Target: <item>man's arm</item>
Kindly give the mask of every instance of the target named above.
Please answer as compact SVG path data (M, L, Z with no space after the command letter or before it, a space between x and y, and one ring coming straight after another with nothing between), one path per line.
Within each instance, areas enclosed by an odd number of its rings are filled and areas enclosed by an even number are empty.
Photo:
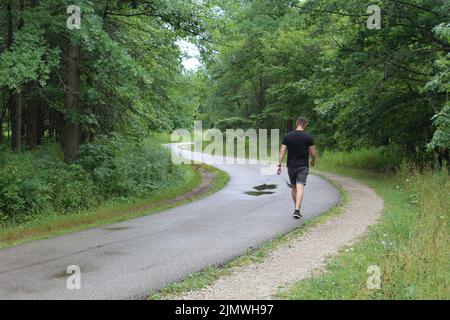
M309 147L309 151L311 158L311 166L313 166L314 168L317 158L317 150L315 145L313 145Z
M283 161L284 156L286 151L287 146L283 144L282 144L280 149L279 158L277 174L280 175L281 173L281 165Z

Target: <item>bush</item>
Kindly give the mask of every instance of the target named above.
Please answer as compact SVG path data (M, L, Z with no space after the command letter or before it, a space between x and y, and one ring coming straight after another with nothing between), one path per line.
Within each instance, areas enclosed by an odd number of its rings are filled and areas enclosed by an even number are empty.
M103 201L142 198L148 196L159 189L169 185L182 176L181 171L171 162L170 153L159 145L140 142L131 142L119 136L101 137L94 142L81 146L78 160L71 164L64 163L60 149L55 143L42 146L33 152L13 153L3 146L0 147L0 225L15 223L21 223L30 219L37 215L48 214L61 214L89 209Z
M0 215L4 223L6 219L11 222L21 222L37 214L50 213L59 213L86 208L93 204L92 200L95 194L92 183L82 168L64 163L61 155L54 145L46 145L33 152L26 152L18 154L7 151L3 151L0 155Z
M81 146L78 163L89 172L95 184L106 196L110 195L124 197L139 197L147 195L158 189L167 185L180 174L176 166L172 164L169 151L164 149L159 145L129 142L118 136L111 138L102 137L95 142Z

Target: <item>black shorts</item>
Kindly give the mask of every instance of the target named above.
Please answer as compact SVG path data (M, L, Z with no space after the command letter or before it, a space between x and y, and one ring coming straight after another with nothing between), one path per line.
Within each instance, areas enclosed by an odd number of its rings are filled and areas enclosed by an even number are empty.
M288 173L291 185L295 185L300 184L306 185L307 178L309 173L309 167L302 167L298 168L288 168Z

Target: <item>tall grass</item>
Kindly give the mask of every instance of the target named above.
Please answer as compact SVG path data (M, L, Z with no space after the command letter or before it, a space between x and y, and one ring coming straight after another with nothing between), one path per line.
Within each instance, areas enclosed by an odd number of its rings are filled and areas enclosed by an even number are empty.
M404 272L395 272L398 281L393 282L391 289L394 293L395 282L409 284L406 288L405 297L420 298L450 298L450 256L449 227L448 223L450 216L450 181L448 171L434 172L430 171L423 173L407 171L403 170L400 174L402 183L398 190L411 206L411 215L402 215L407 235L404 240L407 245L396 260L397 264L392 266L387 270L397 270L399 266L403 266Z
M344 250L340 255L328 262L327 271L320 276L302 280L289 291L281 294L281 298L292 299L450 299L450 293L450 245L449 236L450 202L450 180L448 171L419 170L405 164L399 165L396 173L383 173L380 169L389 167L384 166L386 159L373 150L361 150L350 153L332 152L325 153L319 165L320 169L354 177L374 188L384 200L384 212L377 225L371 228L368 236L349 249ZM371 265L378 265L382 273L380 290L369 290L366 285L368 276L367 269Z
M320 159L327 165L332 165L337 167L376 170L385 172L398 170L405 161L405 155L400 149L393 147L382 147L378 148L373 147L369 148L364 148L348 152L342 151L324 151Z

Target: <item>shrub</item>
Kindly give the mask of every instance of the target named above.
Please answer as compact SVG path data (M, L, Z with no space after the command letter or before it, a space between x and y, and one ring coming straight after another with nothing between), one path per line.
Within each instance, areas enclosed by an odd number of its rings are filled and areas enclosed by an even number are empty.
M89 209L101 202L118 199L126 199L143 198L164 187L172 184L174 180L182 178L182 172L171 162L170 153L158 144L138 142L133 142L119 136L101 137L94 142L81 146L77 161L70 164L64 163L60 148L55 144L47 144L32 152L12 153L5 146L0 146L0 226L12 223L21 223L41 214L61 214Z
M169 151L165 150L159 145L154 145L146 143L129 142L118 136L111 138L102 137L92 143L84 145L80 150L80 154L78 163L89 172L96 186L103 192L105 196L110 195L125 197L141 197L167 185L180 174L176 167L172 164Z
M82 169L64 163L60 154L53 145L46 145L33 152L26 152L17 154L6 151L0 155L0 212L2 217L6 217L13 222L20 222L38 214L47 213L63 213L70 210L76 210L88 207L94 202L90 200L95 194L88 177Z

